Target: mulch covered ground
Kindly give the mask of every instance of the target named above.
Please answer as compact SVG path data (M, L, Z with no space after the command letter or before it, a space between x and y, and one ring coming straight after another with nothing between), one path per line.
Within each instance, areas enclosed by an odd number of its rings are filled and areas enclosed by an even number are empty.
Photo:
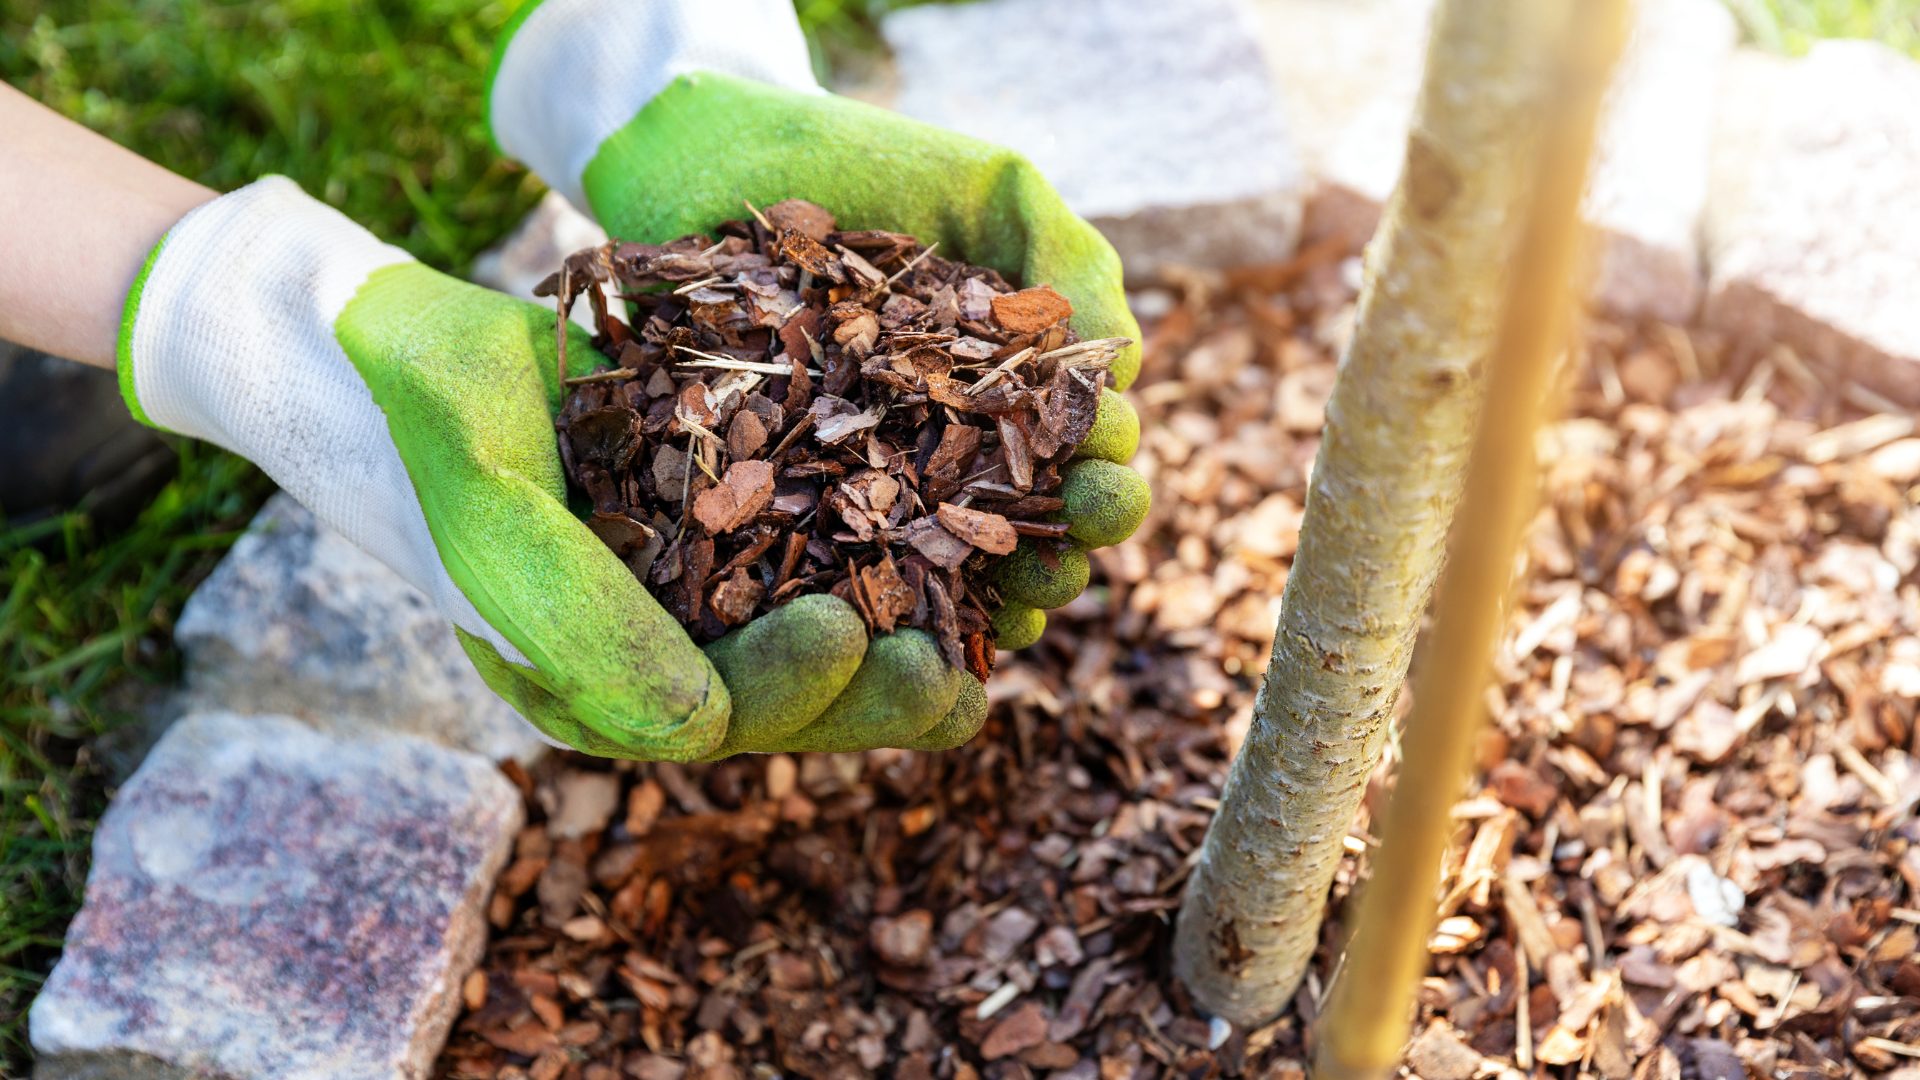
M1294 264L1224 275L1180 274L1139 299L1148 331L1146 370L1132 394L1148 429L1136 466L1154 483L1155 512L1133 542L1098 554L1094 588L1054 617L1040 645L1001 659L987 728L955 752L745 757L707 766L638 765L557 754L517 780L531 820L492 901L493 936L439 1068L443 1076L503 1080L719 1080L743 1077L1300 1077L1349 889L1367 873L1370 811L1391 785L1389 760L1352 828L1316 966L1287 1016L1260 1032L1211 1028L1168 974L1171 921L1264 667L1337 350L1350 332L1357 264L1324 246ZM1920 688L1919 443L1910 418L1765 343L1723 341L1704 331L1600 322L1588 326L1570 418L1542 436L1547 491L1489 697L1482 779L1463 795L1408 1067L1427 1080L1543 1075L1672 1080L1885 1075L1920 1080L1920 779L1913 712Z

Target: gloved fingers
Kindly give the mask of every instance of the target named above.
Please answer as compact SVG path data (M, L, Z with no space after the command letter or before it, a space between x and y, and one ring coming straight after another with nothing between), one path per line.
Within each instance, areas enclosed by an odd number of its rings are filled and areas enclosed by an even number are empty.
M841 694L860 667L868 647L866 627L852 605L828 594L803 595L707 645L704 650L726 683L733 706L724 740L710 756L716 759L771 746L814 722Z
M547 735L594 754L645 759L690 760L709 752L723 737L730 703L726 687L709 661L618 558L569 511L549 409L555 351L554 314L408 262L375 271L335 321L335 336L381 406L446 573L480 618L521 655L509 658L479 638L462 638L484 678Z
M1084 590L1090 578L1090 564L1084 550L1069 546L1057 551L1054 560L1057 565L1050 567L1042 556L1038 541L1028 537L1022 537L1017 548L994 568L996 584L1006 600L1041 609L1059 608L1070 602ZM1043 541L1051 546L1054 541Z
M990 618L995 644L998 649L1017 650L1031 645L1039 639L1045 630L1047 618L1044 612L1017 601L1009 600L992 613Z
M862 664L841 693L810 726L756 750L790 752L854 752L878 748L903 746L930 730L952 711L964 682L976 682L970 674L954 669L945 661L933 637L917 629L904 629L872 638Z
M1057 514L1072 525L1067 536L1083 548L1106 547L1121 543L1131 536L1144 520L1150 508L1152 490L1142 476L1126 466L1099 459L1075 461L1066 467L1063 481L1056 493L1066 504Z
M974 736L983 725L988 713L988 700L983 684L969 676L961 682L959 694L954 706L944 718L932 728L919 736L902 744L901 749L932 751L949 749L962 745Z
M1137 452L1141 429L1138 414L1125 397L1109 388L1102 387L1095 419L1089 433L1076 450L1075 457L1082 459L1100 459L1122 465L1127 464Z

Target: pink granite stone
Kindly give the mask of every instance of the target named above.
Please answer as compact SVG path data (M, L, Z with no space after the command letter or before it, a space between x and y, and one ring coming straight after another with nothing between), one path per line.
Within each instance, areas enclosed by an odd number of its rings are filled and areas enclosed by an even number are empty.
M519 795L486 758L408 737L343 742L286 717L195 714L176 723L111 803L96 835L84 907L70 926L63 956L33 1006L30 1021L39 1078L145 1076L425 1078L457 1012L459 982L482 954L489 889L523 819Z

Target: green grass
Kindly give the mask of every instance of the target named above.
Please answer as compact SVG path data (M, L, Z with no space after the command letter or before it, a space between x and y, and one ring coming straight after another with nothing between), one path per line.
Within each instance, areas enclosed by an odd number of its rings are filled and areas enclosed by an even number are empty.
M1879 40L1920 59L1920 0L1725 0L1740 22L1747 41L1771 51L1789 55L1803 55L1814 41L1824 38L1865 38Z

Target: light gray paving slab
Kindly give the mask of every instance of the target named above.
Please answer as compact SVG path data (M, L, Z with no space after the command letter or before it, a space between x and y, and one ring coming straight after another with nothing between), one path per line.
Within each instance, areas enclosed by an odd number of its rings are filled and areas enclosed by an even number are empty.
M1252 11L1243 0L982 0L978 3L918 6L887 15L881 32L894 52L898 89L893 105L907 115L1013 148L1032 160L1076 212L1092 221L1116 246L1131 279L1147 278L1163 263L1214 266L1285 258L1297 239L1303 176L1259 48Z
M1631 36L1608 95L1584 214L1598 232L1590 295L1601 307L1618 314L1684 322L1699 308L1704 283L1696 234L1708 193L1708 167L1720 78L1738 34L1733 19L1718 0L1643 0L1635 5ZM1310 232L1370 232L1401 171L1407 132L1418 92L1434 0L1255 0L1262 43L1315 188L1308 214Z
M1783 340L1832 377L1850 379L1907 407L1920 407L1920 65L1891 48L1872 42L1835 40L1816 43L1804 58L1787 60L1742 50L1728 70L1713 153L1712 186L1704 235L1712 270L1705 315L1710 323L1752 341Z

